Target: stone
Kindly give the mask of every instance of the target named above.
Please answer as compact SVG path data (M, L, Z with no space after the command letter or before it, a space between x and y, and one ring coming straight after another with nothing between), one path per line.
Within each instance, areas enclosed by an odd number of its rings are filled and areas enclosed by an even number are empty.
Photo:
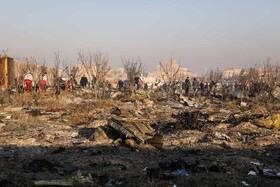
M6 116L5 119L8 120L12 119L12 116Z

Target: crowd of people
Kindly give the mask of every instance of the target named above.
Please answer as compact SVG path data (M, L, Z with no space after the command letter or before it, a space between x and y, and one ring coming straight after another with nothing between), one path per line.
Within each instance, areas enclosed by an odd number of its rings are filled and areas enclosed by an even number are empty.
M43 92L45 92L47 88L46 85L47 87L47 73L43 73L40 77L39 81L38 82L34 81L33 76L31 71L28 71L26 75L24 77L24 81L27 94L28 92L29 94L32 90ZM19 88L19 90L21 90L24 88Z
M212 80L208 81L199 80L198 78L193 78L192 80L188 77L183 81L176 81L170 84L170 85L166 82L162 82L159 80L156 81L155 85L157 89L166 92L177 94L182 94L189 97L210 96L227 98L226 97L234 98L247 97L245 96L251 97L255 97L259 92L265 91L271 93L273 85L269 84L267 81L263 80L253 80L255 79L238 81L236 80L221 80L220 82Z
M258 93L262 91L271 91L271 86L265 81L248 80L238 81L222 80L221 82L217 82L213 80L207 81L197 79L199 78L194 78L190 79L188 76L184 81L175 81L171 83L162 81L158 79L153 83L148 85L148 83L143 81L140 77L136 77L131 81L119 79L115 82L115 86L112 86L111 82L107 81L97 83L97 79L94 75L91 81L89 81L85 74L81 77L79 85L73 76L71 76L66 80L59 76L58 84L57 85L56 94L59 94L61 89L71 91L76 87L94 89L98 88L106 90L106 96L110 97L113 87L115 87L117 91L135 90L144 89L144 90L155 89L158 91L175 94L181 94L188 97L213 96L229 97L238 98L243 96L241 95L254 97ZM45 92L47 88L48 81L47 76L47 72L42 74L37 82L33 80L32 72L28 71L24 78L25 88L26 92L29 93L33 90L37 92Z

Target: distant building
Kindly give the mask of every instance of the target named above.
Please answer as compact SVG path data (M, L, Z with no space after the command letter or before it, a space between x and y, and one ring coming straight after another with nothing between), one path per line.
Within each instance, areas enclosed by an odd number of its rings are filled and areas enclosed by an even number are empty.
M241 74L242 70L243 69L231 68L230 69L224 70L222 74L222 78L225 79L231 79L237 77Z
M176 77L175 79L179 81L183 81L188 77L193 78L191 77L195 77L199 76L195 73L190 72L187 68L181 67L180 67L179 71L176 75ZM148 77L152 77L156 79L165 80L166 79L165 74L160 65L158 65L155 71L151 72L148 73ZM169 71L176 71L179 66L179 65L175 63L174 66L175 67L170 67L171 70ZM168 64L168 60L166 63Z

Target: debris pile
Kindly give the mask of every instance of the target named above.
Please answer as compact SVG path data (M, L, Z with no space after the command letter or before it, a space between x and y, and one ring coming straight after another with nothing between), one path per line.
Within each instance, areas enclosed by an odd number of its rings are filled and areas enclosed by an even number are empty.
M219 97L208 97L190 98L177 93L175 98L169 97L167 93L150 90L146 91L140 90L129 96L120 91L113 92L113 97L104 100L96 99L93 94L85 89L73 94L66 92L62 92L59 98L54 97L48 92L39 97L37 106L31 96L24 97L22 104L1 104L0 115L0 167L5 169L0 171L0 185L35 186L76 186L184 186L188 185L201 186L215 186L218 180L219 186L277 186L279 179L279 157L280 125L279 102L267 104L248 99L238 100L224 100Z

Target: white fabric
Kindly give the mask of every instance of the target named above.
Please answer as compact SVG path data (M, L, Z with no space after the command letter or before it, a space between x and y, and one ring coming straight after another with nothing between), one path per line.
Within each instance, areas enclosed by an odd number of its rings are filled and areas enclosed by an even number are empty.
M31 80L32 82L33 78L32 74L29 73L25 75L24 80Z
M45 75L44 74L42 79L45 81L47 81L47 76Z

